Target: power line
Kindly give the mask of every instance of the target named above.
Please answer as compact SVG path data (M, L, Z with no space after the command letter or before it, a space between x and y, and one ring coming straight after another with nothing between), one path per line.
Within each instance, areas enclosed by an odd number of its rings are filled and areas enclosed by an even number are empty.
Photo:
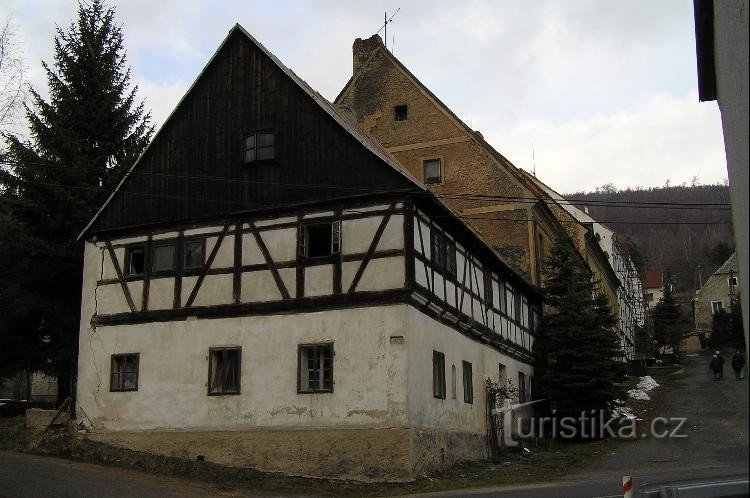
M232 205L240 207L246 210L248 208L248 204L242 201L233 201L222 199L195 198L182 196L163 194L158 194L120 190L120 193L136 196L149 197L153 197L161 199L183 200L219 204ZM654 225L727 225L732 223L718 220L714 221L704 221L694 222L688 221L666 222L645 222L614 220L609 221L595 220L596 223L609 224ZM457 217L464 220L503 221L522 223L534 222L538 220L520 218L504 217L482 216L463 215L456 213L453 215L444 215L430 216L436 219ZM58 184L28 180L23 180L28 183L63 189L73 189L100 192L99 188L76 186L67 186ZM555 220L559 223L581 223L577 220ZM389 191L384 193L396 194L399 191Z
M496 200L501 201L522 203L553 202L563 205L585 204L594 207L616 207L642 209L660 208L677 209L703 209L728 210L732 207L730 203L688 203L660 201L611 201L592 199L552 199L548 201L535 197L510 196L495 194L484 194L464 192L440 192L431 191L416 194L446 199L484 201ZM225 178L207 175L187 175L174 173L144 172L131 171L128 176L159 177L192 180L223 182L231 184L270 185L293 188L318 189L348 190L366 193L375 193L386 194L395 192L391 190L376 189L364 187L353 187L334 185L292 183ZM23 164L30 164L38 166L58 168L62 166L53 163L13 161L1 158L0 163L9 166ZM77 165L65 167L82 171L88 169L101 171L97 168Z

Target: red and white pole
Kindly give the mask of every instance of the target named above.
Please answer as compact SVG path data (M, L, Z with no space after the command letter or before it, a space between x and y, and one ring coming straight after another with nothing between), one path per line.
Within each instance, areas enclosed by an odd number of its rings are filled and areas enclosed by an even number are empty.
M633 485L632 476L626 475L622 477L623 498L633 498Z

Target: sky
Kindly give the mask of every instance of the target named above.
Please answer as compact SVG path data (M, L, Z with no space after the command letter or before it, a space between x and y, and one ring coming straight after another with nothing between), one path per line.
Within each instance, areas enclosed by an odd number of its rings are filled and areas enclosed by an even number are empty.
M163 123L235 23L240 23L284 63L331 101L351 76L353 39L369 37L383 25L383 14L398 11L388 27L388 48L439 98L516 166L536 173L539 178L560 193L591 191L605 184L625 187L725 183L727 175L720 116L715 102L698 103L692 0L618 0L358 1L347 0L288 1L110 0L123 29L128 65L157 127ZM46 96L46 78L40 61L52 62L55 26L66 27L75 19L77 3L71 0L4 0L0 7L0 21L12 16L27 65L27 79L34 89Z

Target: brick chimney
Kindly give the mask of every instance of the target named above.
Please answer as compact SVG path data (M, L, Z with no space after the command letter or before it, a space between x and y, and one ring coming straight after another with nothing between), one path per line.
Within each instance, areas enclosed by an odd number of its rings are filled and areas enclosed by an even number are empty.
M383 44L382 40L379 35L376 34L365 40L358 38L353 42L353 74L355 75L358 73L362 66L375 49Z

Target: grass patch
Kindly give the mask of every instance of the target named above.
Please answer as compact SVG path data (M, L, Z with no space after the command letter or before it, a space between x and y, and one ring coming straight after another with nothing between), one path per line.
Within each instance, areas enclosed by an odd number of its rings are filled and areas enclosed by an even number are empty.
M618 441L554 442L532 449L531 454L509 453L494 462L480 462L461 464L442 472L420 478L410 483L363 483L351 481L294 477L256 471L252 469L228 467L212 463L157 455L124 449L78 437L65 429L53 429L43 435L26 429L23 417L0 419L0 449L19 451L37 454L70 458L78 461L137 470L154 474L201 481L222 488L240 488L273 492L331 496L376 496L443 491L455 489L515 485L549 481L580 470L610 453Z

